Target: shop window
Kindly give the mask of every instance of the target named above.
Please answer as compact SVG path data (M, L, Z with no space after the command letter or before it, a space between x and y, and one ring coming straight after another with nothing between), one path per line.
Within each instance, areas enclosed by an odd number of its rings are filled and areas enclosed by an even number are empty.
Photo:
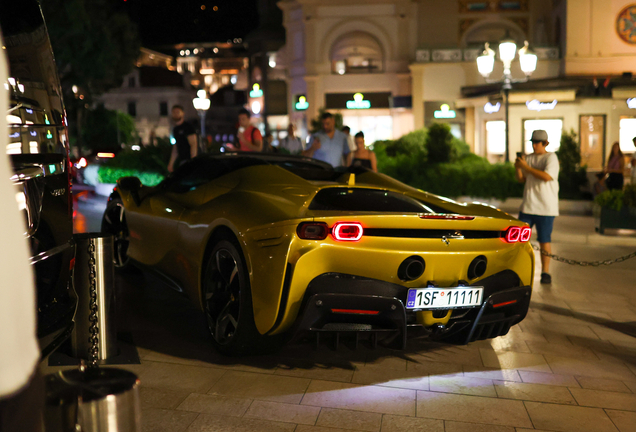
M528 154L533 153L532 143L529 141L534 130L545 130L548 135L548 140L549 144L546 151L553 152L559 150L563 126L563 120L559 119L536 119L532 120L524 120L524 143L525 153Z
M129 88L133 88L136 87L136 78L133 76L128 78L128 86Z
M161 116L168 116L168 103L164 101L161 101L159 105L160 115Z
M619 136L619 140L621 151L627 153L634 153L636 149L633 143L633 140L636 136L636 118L622 117L619 122L620 131Z
M487 121L486 124L486 139L487 151L488 155L495 155L500 156L505 154L505 121Z
M331 52L332 72L336 74L375 73L383 72L383 54L381 46L374 37L369 34L362 32L354 32L340 38L332 47Z
M128 114L133 117L136 117L136 102L128 102L127 109Z
M353 137L357 132L363 132L365 136L365 144L368 146L379 140L388 140L393 138L393 118L390 116L351 116L343 115L343 125L349 126Z

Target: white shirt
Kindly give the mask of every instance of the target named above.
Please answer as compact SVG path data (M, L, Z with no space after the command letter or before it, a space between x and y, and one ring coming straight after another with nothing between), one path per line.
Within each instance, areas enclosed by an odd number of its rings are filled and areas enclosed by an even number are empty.
M559 163L557 155L553 152L549 152L541 155L531 154L526 157L526 161L530 167L545 172L551 176L552 180L548 181L542 180L527 172L524 172L525 179L524 196L520 211L527 214L546 216L559 216L559 210L558 196L559 188L558 180L559 168Z
M36 335L36 309L35 292L32 268L29 263L29 253L27 241L23 234L25 230L24 218L19 212L16 196L17 190L9 179L13 173L7 156L3 153L0 157L0 217L2 224L0 234L0 273L3 277L0 281L0 397L7 396L18 391L27 384L37 365L40 355ZM5 115L0 115L0 149L5 149L8 139L6 119ZM7 78L5 55L0 55L0 81L5 82ZM0 106L6 110L9 105L7 90L0 93Z
M302 143L300 139L294 136L288 136L280 141L279 147L287 150L291 154L297 154L303 151L303 147Z

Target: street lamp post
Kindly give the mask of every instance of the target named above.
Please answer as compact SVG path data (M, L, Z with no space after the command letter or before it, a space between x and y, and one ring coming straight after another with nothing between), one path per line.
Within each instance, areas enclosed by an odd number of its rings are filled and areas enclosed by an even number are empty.
M513 79L510 68L517 52L517 44L512 40L504 40L499 45L499 58L503 62L504 68L502 80L487 80L494 68L495 56L495 52L490 48L488 43L485 44L485 49L482 54L477 59L477 64L479 72L488 82L502 82L502 88L504 95L505 111L505 160L509 162L509 93L512 87L512 83L527 81L532 73L536 70L537 60L537 56L529 49L527 40L519 51L519 56L520 66L526 77L523 79Z
M197 97L193 99L193 104L199 115L200 119L200 148L205 148L205 118L207 110L210 108L211 101L207 97L207 91L202 89L197 91Z

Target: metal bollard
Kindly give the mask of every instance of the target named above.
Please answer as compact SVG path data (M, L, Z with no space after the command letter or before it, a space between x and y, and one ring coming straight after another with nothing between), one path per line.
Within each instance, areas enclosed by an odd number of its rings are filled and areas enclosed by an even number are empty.
M75 320L75 324L71 339L72 353L75 358L91 360L92 341L91 324L89 320L91 313L91 265L94 259L94 279L96 295L95 301L97 308L96 324L98 329L97 360L104 360L118 355L115 310L114 270L113 239L112 235L101 233L84 233L75 235L76 251L74 274L74 284L78 299L78 305Z
M139 381L134 373L122 369L112 368L82 368L63 371L45 376L46 392L45 425L46 432L141 432L141 414L139 392Z

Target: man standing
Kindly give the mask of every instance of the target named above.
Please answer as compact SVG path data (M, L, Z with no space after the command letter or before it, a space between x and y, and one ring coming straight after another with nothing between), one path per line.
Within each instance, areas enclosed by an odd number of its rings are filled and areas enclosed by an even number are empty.
M239 146L238 150L242 151L257 152L263 151L263 138L260 131L254 126L250 124L251 113L247 109L243 108L239 112L238 116L239 126L237 136Z
M279 151L288 153L293 155L300 154L303 150L303 146L301 140L295 136L295 129L293 124L289 122L288 130L287 128L288 136L280 140L278 147Z
M335 119L331 113L325 112L321 117L322 125L323 129L312 136L310 142L310 147L306 150L302 152L303 156L311 157L328 163L335 167L343 165L343 156L346 158L345 166L349 166L351 162L351 154L346 136L343 132L335 129Z
M559 215L558 193L559 189L558 179L559 169L559 162L556 153L546 151L546 147L549 143L546 130L534 130L531 139L534 152L525 158L521 155L515 160L516 176L518 181L525 182L523 200L518 219L527 223L532 227L536 225L537 232L541 250L551 254L551 235L553 227L554 218ZM551 277L549 270L550 257L541 254L541 260L542 271L540 282L544 284L551 284Z
M179 165L181 165L187 161L197 156L198 149L196 132L193 126L184 120L184 110L182 106L178 105L174 105L172 109L172 118L175 125L173 129L173 137L175 141L168 166L168 171L173 173L177 159L179 160Z

